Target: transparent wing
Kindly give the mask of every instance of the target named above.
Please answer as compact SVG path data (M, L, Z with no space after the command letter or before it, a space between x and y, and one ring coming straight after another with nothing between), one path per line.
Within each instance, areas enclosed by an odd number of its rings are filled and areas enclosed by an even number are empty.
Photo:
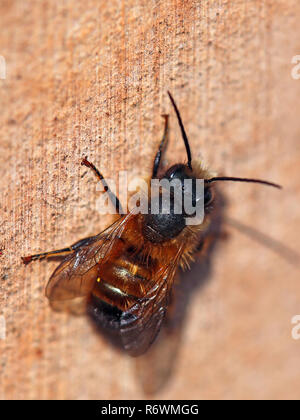
M181 251L180 249L170 265L161 267L158 271L155 277L155 286L149 291L145 297L141 299L127 311L123 312L121 319L121 326L120 330L122 342L125 349L131 356L138 356L146 352L149 347L153 342L159 332L166 313L170 298L171 290Z
M130 213L129 215L122 217L100 234L91 238L89 242L66 257L56 269L52 275L46 287L46 295L50 301L63 301L85 296L90 293L97 278L98 270L98 265L106 260L109 256L115 244L119 239L130 217Z
M78 297L73 299L65 300L51 300L50 303L51 309L57 312L66 312L76 316L84 315L86 313L87 299L89 299L85 296L81 296L83 297Z

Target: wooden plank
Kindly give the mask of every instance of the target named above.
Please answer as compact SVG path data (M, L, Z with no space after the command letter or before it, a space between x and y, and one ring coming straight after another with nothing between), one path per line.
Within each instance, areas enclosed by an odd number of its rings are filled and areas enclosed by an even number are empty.
M128 170L133 175L149 176L155 150L160 140L163 127L161 113L171 112L171 136L167 159L169 164L183 159L183 147L166 92L171 89L181 110L194 154L221 174L262 177L284 184L283 192L252 185L222 185L222 190L227 199L226 215L293 249L299 249L299 190L300 129L298 116L300 81L292 78L292 57L300 54L299 19L299 0L219 2L134 0L102 2L91 0L77 2L14 0L0 3L0 55L6 60L6 79L0 79L1 111L0 115L1 245L6 249L1 257L0 314L6 326L6 339L0 338L0 395L1 399L142 398L144 393L136 378L134 361L116 352L103 338L97 335L85 318L77 318L51 312L44 294L45 285L56 264L43 262L24 267L19 259L22 255L64 246L103 229L111 220L109 216L100 216L96 208L98 196L93 177L79 163L85 154L110 178L115 180L117 171ZM227 225L229 238L218 245L209 270L198 268L182 279L188 283L191 278L204 277L190 299L175 369L168 385L156 395L160 398L299 398L300 380L297 371L300 343L291 338L291 317L300 312L299 269L274 253L266 238L260 243Z

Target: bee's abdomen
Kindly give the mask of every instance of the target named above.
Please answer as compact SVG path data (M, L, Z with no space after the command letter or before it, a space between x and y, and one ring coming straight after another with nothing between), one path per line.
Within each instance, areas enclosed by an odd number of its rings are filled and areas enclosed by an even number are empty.
M96 284L92 293L107 303L116 307L123 311L134 304L139 299L143 298L153 285L152 275L153 265L153 260L152 263L152 267L150 267L149 263L145 263L137 254L126 254L119 257L113 261L109 261L102 265L99 274Z
M92 294L92 295L88 302L87 311L88 313L99 328L107 329L112 330L118 330L120 327L120 320L122 315L122 311L115 306L107 303L99 298Z
M99 298L92 294L88 300L87 309L87 313L90 317L96 328L106 337L107 337L112 344L116 345L117 348L123 348L120 332L119 334L122 312L120 309L113 305L107 303L103 300Z

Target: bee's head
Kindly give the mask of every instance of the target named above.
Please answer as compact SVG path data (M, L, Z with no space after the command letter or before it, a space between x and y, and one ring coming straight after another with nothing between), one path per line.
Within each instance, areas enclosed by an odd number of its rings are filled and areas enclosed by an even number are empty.
M193 208L198 200L196 181L199 175L198 171L193 171L191 153L187 136L182 122L181 117L172 95L168 92L178 120L185 146L188 160L187 164L175 164L165 171L160 177L160 181L165 181L174 185L173 190L169 187L168 206L168 211L166 214L162 189L159 190L158 199L158 210L153 214L151 203L149 203L148 214L144 215L144 220L143 229L146 239L154 243L160 243L174 238L181 233L186 225L186 220L187 216L184 205L186 193L190 195ZM260 183L280 188L277 184L255 179L228 177L215 177L204 179L204 187L202 201L204 209L204 216L210 207L213 199L212 184L217 181L236 181ZM181 208L179 210L176 206L176 196L175 191L181 195L181 200L179 200ZM190 188L187 192L185 180L190 180ZM189 214L189 218L197 215L195 214Z
M149 241L154 242L163 242L179 235L186 225L186 219L192 217L196 217L196 210L191 213L186 213L186 207L187 203L191 204L192 208L195 209L199 193L197 189L195 173L190 169L188 165L182 164L174 164L159 178L160 184L159 192L157 198L157 210L154 214L152 203L149 203L148 214L144 215L144 234ZM212 203L212 195L211 186L204 185L204 213Z
M184 184L185 180L191 180L192 196L192 204L195 205L196 203L196 182L197 176L193 170L187 165L183 164L175 164L168 169L163 176L163 178L169 181L176 180L180 181L183 197L184 199L184 188L185 188ZM204 180L204 209L208 209L212 202L213 196L211 185L208 185Z

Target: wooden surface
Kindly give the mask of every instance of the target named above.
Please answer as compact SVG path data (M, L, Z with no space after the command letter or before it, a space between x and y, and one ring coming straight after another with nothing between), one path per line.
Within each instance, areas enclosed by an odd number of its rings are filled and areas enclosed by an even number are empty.
M190 296L174 371L169 381L156 398L300 398L300 342L291 338L291 318L300 312L300 268L288 261L296 258L290 250L299 250L300 200L299 166L300 162L300 132L299 113L300 81L291 77L292 57L300 53L299 0L201 1L164 0L60 1L1 1L0 5L0 53L6 60L7 79L0 81L1 109L0 116L1 244L5 254L1 256L0 313L6 324L6 339L0 339L0 398L5 399L35 398L76 399L144 398L144 393L136 375L135 362L113 349L92 327L86 319L52 312L44 295L46 282L57 263L43 262L24 267L19 259L22 255L68 245L83 237L100 231L110 223L110 216L100 216L96 209L97 196L95 179L79 163L85 154L110 178L115 179L118 170L129 170L132 174L149 175L154 152L162 135L162 113L171 112L171 135L167 158L169 165L183 158L183 147L166 92L169 88L177 100L189 135L194 156L200 158L221 174L260 177L284 184L283 192L259 186L228 184L221 187L226 200L226 216L256 231L246 233L226 223L227 239L218 244L204 282ZM203 270L182 277L184 282L203 274Z

